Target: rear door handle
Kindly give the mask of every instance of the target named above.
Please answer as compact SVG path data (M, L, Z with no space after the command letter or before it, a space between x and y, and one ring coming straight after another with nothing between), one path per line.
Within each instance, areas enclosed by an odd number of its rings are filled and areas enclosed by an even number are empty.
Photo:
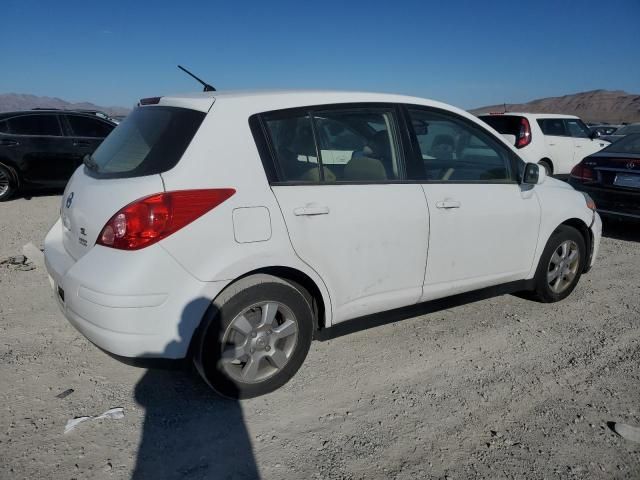
M74 140L73 142L73 146L89 146L90 144L89 142L81 141Z
M436 207L440 209L447 209L460 208L461 204L459 201L451 200L443 200L445 201L440 201L436 203Z
M5 139L4 140L0 140L0 145L5 146L18 146L19 144L19 142L15 140Z
M293 214L297 216L307 216L324 215L329 214L329 208L325 206L309 206L305 207L294 208Z

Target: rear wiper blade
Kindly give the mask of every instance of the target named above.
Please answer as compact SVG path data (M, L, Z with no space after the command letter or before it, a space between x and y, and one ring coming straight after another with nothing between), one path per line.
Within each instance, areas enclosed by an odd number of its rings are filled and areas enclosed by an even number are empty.
M99 168L98 165L93 158L91 154L86 154L83 158L83 162L85 166L89 169L93 171L98 171Z

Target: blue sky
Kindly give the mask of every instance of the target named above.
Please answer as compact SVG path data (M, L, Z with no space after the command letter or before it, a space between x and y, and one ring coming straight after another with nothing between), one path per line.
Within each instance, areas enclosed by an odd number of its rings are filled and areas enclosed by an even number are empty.
M411 94L440 100L466 108L504 102L509 103L600 88L621 89L640 94L640 0L580 1L550 0L368 1L261 1L253 2L177 1L3 0L1 43L0 93L30 93L107 105L131 106L139 97L197 90L198 85L175 67L184 64L219 89L270 88L322 88L367 90Z

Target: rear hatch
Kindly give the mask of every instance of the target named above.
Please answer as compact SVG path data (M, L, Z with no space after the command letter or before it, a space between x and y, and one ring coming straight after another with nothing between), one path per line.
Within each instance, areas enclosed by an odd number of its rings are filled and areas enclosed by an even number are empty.
M138 107L120 123L91 156L85 158L85 164L78 169L69 181L62 199L61 212L64 245L67 252L76 260L88 252L95 244L98 236L109 219L124 206L140 198L164 191L164 184L160 174L171 169L179 162L204 119L206 112L213 102L211 98L205 111L168 105L158 100L160 104Z

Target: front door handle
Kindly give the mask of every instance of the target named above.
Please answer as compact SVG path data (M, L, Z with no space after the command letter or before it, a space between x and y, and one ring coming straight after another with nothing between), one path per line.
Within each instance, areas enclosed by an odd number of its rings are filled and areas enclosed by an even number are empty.
M293 214L297 216L307 216L324 215L329 214L329 208L325 206L309 206L305 207L294 208Z
M89 142L81 141L74 140L73 142L73 146L78 146L85 147L90 145L90 143Z
M461 204L459 201L451 200L443 200L445 201L440 201L436 203L436 207L440 209L447 209L460 208Z
M15 140L7 139L3 140L0 140L0 145L5 146L18 146L19 144L19 142Z

